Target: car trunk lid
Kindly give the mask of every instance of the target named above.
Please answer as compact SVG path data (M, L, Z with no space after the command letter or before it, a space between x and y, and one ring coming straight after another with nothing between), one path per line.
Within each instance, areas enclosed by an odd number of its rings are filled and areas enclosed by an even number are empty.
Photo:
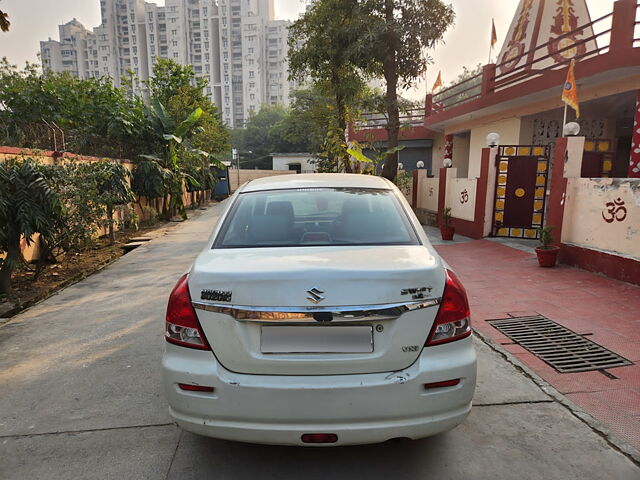
M437 256L423 246L397 246L337 247L316 247L239 249L213 249L200 254L190 275L189 288L202 328L218 360L228 369L242 373L300 375L366 373L399 370L413 364L420 352L437 314L438 302L444 287L444 270Z

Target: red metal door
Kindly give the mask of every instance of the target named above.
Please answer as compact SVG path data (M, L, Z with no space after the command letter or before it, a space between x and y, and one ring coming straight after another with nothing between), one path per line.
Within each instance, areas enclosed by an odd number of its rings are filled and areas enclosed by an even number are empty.
M497 172L494 211L494 222L493 235L498 236L522 238L538 238L538 230L543 224L548 166L548 149L541 146L500 146L496 160Z
M506 184L504 216L502 223L503 227L512 228L530 228L532 221L532 215L535 192L536 175L538 162L537 157L527 156L516 156L510 158L509 162L510 166Z

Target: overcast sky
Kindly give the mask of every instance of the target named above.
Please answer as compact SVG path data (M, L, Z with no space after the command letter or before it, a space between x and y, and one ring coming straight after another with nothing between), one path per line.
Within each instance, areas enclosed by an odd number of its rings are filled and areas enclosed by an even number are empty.
M445 84L455 79L464 66L473 67L488 60L491 18L494 17L499 41L495 50L499 50L519 0L449 0L454 6L457 18L455 26L447 32L444 38L445 44L438 46L431 54L435 62L427 73L427 84L431 87L440 69ZM9 33L0 33L0 57L5 56L13 63L22 66L25 61L36 61L40 41L49 38L58 39L58 25L66 22L75 17L89 29L100 24L99 0L0 0L0 8L10 15L11 28ZM295 19L304 8L304 3L299 0L275 0L276 19ZM587 0L593 20L611 11L614 0ZM422 98L426 92L424 83L406 95L415 98ZM164 0L154 2L163 5Z

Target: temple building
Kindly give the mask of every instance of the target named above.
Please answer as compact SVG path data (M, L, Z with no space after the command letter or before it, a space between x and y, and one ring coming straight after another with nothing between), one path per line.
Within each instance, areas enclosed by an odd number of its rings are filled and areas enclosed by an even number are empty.
M450 208L456 232L475 238L494 236L537 239L541 226L553 226L556 243L561 247L560 260L640 285L640 7L636 0L616 0L610 12L597 19L591 19L585 0L521 0L495 64L484 65L480 73L452 86L426 96L424 111L412 116L400 133L407 148L401 152L400 162L414 172L413 206L424 219L440 219L444 208ZM349 138L361 141L386 139L385 122L366 121L352 127ZM570 107L566 114L561 96L572 60L579 98L579 115ZM401 159L412 144L428 145L422 156L413 153L409 164ZM415 169L417 160L422 160L425 168Z

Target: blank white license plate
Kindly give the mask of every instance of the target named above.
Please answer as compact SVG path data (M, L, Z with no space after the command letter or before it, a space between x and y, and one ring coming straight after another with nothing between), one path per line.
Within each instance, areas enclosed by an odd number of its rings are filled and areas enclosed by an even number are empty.
M372 326L262 326L261 331L261 353L373 353Z

